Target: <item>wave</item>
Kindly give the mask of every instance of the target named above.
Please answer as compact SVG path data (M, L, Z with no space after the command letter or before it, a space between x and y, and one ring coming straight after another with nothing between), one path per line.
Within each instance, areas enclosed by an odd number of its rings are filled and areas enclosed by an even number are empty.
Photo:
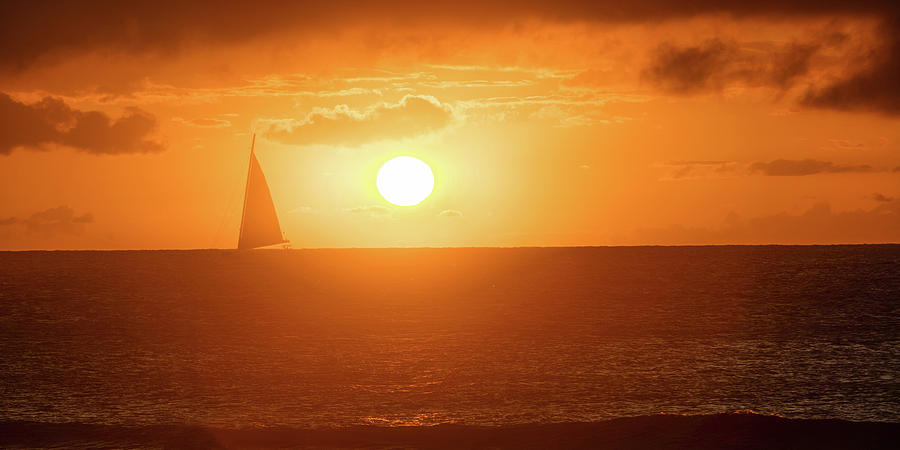
M700 415L679 415L665 414L614 419L598 422L484 426L445 424L433 426L405 426L401 427L359 426L326 429L268 428L225 429L183 425L120 426L78 423L49 423L18 421L0 422L0 448L64 447L68 448L89 447L200 449L236 448L420 448L425 449L498 448L532 449L561 448L659 449L670 448L713 449L868 449L893 448L900 439L900 423L874 422L853 422L835 419L793 419L742 411L729 413Z

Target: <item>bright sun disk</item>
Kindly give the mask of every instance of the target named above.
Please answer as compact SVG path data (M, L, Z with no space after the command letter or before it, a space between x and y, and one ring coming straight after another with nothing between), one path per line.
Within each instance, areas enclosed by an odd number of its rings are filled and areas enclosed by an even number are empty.
M379 169L376 180L376 185L379 192L388 202L398 206L412 206L421 202L431 194L434 186L434 176L430 167L420 159L408 156L399 156L388 161Z

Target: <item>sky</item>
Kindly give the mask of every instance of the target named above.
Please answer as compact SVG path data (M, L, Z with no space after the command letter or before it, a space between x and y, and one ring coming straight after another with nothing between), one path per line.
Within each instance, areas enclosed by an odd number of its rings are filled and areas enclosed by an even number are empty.
M252 132L284 233L294 247L499 246L875 243L900 241L900 5L891 1L507 1L257 2L2 2L0 13L0 249L94 249L235 248ZM434 193L418 206L396 207L383 199L374 186L377 169L399 155L416 156L430 165L435 175Z

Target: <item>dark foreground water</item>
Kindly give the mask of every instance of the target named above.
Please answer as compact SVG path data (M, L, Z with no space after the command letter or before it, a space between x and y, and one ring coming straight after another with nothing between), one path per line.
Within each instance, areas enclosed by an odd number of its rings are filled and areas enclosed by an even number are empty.
M509 427L524 424L600 421L662 412L700 414L746 409L800 419L900 422L900 246L789 246L512 249L437 249L270 251L0 252L0 426L20 431L45 424L77 424L90 430L154 429L158 426L196 426L214 429L307 429L376 425L417 425L452 424Z

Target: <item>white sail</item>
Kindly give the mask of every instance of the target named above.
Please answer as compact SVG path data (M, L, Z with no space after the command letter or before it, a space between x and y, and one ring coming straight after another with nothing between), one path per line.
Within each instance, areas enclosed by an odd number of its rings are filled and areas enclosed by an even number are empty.
M242 218L238 245L238 249L249 249L277 244L285 243L276 212L266 180L254 153L255 139L255 134L251 146L250 159L244 201Z

